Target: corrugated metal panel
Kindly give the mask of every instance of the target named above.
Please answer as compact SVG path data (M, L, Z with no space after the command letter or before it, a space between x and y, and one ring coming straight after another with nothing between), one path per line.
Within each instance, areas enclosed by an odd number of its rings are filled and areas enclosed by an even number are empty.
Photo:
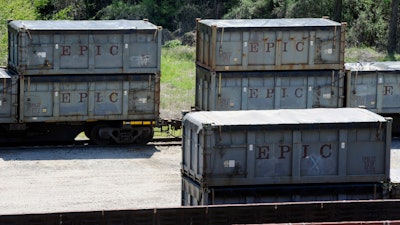
M268 110L195 112L187 114L183 121L183 152L182 173L199 183L207 187L249 185L292 184L368 182L381 182L389 180L391 131L391 119L386 119L374 113L364 109L350 108L330 109Z
M395 62L381 62L377 63L363 63L347 64L347 69L348 69L346 77L347 80L346 107L363 107L374 112L386 114L391 113L396 113L400 112L400 88L398 84L400 83L400 64Z
M134 20L120 20L106 21L9 21L9 59L8 66L22 75L60 75L83 74L130 74L159 73L160 69L161 49L161 28L146 21Z
M12 76L8 71L3 68L0 68L0 123L17 123L17 114L18 96L17 92L18 92L18 76Z
M307 71L275 71L213 72L197 66L196 71L196 87L195 106L197 110L245 110L280 109L331 108L344 107L345 85L344 83L345 79L344 74L340 71L329 70Z
M327 69L340 70L344 69L345 23L341 24L326 19L306 18L300 19L252 19L230 20L198 20L197 25L197 33L196 64L213 71L241 71L264 70L312 70Z
M21 122L37 122L76 121L99 120L140 120L153 121L158 118L159 106L159 75L149 74L141 74L143 75L120 76L96 76L92 75L82 76L75 75L69 76L25 76L21 81L21 100Z

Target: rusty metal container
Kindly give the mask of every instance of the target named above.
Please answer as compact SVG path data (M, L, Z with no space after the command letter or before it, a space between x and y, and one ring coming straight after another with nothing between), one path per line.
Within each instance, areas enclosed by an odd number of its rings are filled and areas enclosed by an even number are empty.
M157 121L159 114L159 91L160 79L159 75L149 74L121 75L107 76L109 75L98 76L90 74L91 75L51 76L25 76L20 78L20 108L19 113L20 122L28 123L31 122L62 122L107 120L112 121L128 120L135 121Z
M17 115L18 95L18 76L12 75L10 72L3 68L0 68L0 123L17 123Z
M346 67L347 73L346 78L347 80L346 107L362 107L374 112L382 114L395 113L400 113L400 89L399 85L400 81L400 62L364 62L362 63L346 63Z
M197 21L196 64L213 71L243 71L266 70L322 70L326 69L337 70L344 69L345 30L346 24L344 23L340 24L331 20L319 18L299 18L297 19L244 19L224 20L206 19Z
M204 110L208 111L217 110L242 110L277 109L295 109L318 108L336 108L344 106L345 84L345 75L342 71L328 70L288 71L256 71L234 72L230 71L220 72L211 71L198 66L196 67L196 83L195 108L198 110Z
M353 108L344 108L330 109L316 108L312 109L249 110L233 111L211 111L193 112L186 114L183 120L183 137L182 174L186 176L203 186L208 187L258 185L289 185L335 183L377 183L389 180L391 136L391 118L385 118L365 109Z
M51 21L31 21L17 20L8 22L8 36L9 52L8 67L21 75L59 75L82 74L130 74L159 73L160 69L161 47L161 28L145 20L119 20L97 21L67 21L63 20Z

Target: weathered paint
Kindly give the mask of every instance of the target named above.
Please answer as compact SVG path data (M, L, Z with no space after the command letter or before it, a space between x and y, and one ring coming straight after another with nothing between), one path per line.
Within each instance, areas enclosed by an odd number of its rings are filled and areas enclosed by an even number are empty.
M377 113L383 114L398 113L400 112L400 85L399 87L400 79L400 64L397 62L367 62L363 63L347 63L346 66L347 71L346 78L347 80L346 107L362 107Z
M327 109L318 108L314 109L249 110L233 111L212 111L194 112L186 114L183 121L183 140L182 173L206 187L247 185L300 184L345 183L362 182L377 183L389 180L391 131L391 119L382 117L365 109L349 108Z
M327 19L307 18L302 18L298 19L245 19L223 20L206 19L206 20L197 20L196 64L213 71L243 71L266 70L320 70L324 69L339 70L344 69L345 23L341 24Z
M17 91L18 93L18 81L17 76L13 75L8 71L0 67L0 123L17 123L17 114L18 96Z
M129 74L156 73L160 72L161 46L161 28L154 25L147 21L135 20L114 20L92 21L24 21L18 20L9 22L9 59L8 66L22 75L45 75L98 74Z
M89 75L85 76L74 75L68 76L27 76L21 77L20 82L21 89L20 96L22 100L20 106L20 122L56 122L108 120L121 120L156 121L158 117L159 107L159 92L157 92L160 80L159 75L149 74L136 75L102 76Z
M196 67L196 87L195 106L197 110L246 110L279 109L332 108L344 107L345 83L344 73L340 71L329 70L307 71L273 71L213 72L198 66Z

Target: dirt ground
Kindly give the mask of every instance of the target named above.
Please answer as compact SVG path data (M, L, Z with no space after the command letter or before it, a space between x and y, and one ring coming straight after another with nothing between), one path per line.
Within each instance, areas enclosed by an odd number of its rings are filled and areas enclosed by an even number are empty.
M156 147L152 146L140 147L114 147L100 148L83 146L72 148L60 148L52 149L48 148L34 149L0 149L0 214L42 213L49 212L92 211L128 209L174 207L180 206L181 184L180 170L181 146L165 147ZM391 177L393 182L400 182L400 139L394 139L392 143L391 156Z

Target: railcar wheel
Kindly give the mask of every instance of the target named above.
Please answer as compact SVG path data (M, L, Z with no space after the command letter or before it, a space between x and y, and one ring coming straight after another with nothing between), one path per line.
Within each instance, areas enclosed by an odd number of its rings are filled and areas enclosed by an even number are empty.
M100 145L108 145L112 143L112 139L106 131L104 131L104 129L109 127L109 125L104 123L101 123L96 125L91 129L90 134L90 140L94 142L95 144Z
M153 127L149 126L147 127L140 127L142 128L138 129L139 135L135 140L134 144L144 145L151 141L153 139L154 135L154 131Z

